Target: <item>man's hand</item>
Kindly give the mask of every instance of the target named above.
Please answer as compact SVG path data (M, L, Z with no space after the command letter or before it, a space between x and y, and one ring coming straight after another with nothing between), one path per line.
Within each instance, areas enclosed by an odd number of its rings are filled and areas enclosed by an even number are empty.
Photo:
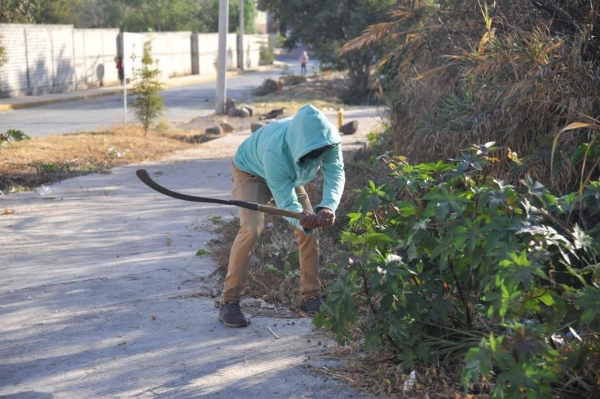
M335 213L331 210L327 208L322 208L319 212L317 216L318 218L318 226L323 228L324 227L331 227L334 225L335 221Z
M319 223L317 215L311 212L305 210L301 213L303 214L299 221L301 226L306 229L314 229L318 227L319 227Z

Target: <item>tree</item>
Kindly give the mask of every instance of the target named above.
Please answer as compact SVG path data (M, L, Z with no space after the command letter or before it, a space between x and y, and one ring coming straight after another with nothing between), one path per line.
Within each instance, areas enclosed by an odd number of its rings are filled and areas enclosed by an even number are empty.
M141 32L154 31L158 32L177 31L190 31L199 32L205 29L201 19L203 12L205 1L201 0L109 0L105 2L105 12L109 18L108 23L112 26L116 26L124 29L130 32Z
M157 67L153 67L154 61L151 56L151 43L147 42L144 46L144 51L142 61L142 66L139 70L135 71L135 77L136 81L133 89L136 96L133 105L136 119L141 122L144 130L144 137L152 123L157 117L161 115L164 109L164 103L162 98L159 94L163 85L158 79L160 72Z
M398 2L391 0L339 0L335 1L315 0L261 0L260 7L271 11L279 21L282 29L281 33L286 36L284 46L290 49L301 43L308 46L322 64L331 64L334 68L341 69L348 68L353 98L360 101L365 100L370 92L369 83L369 78L374 58L379 58L381 51L376 47L365 48L357 51L340 55L339 51L346 42L361 35L365 28L371 25L389 21L391 12Z
M36 0L35 17L35 22L39 24L71 24L79 26L77 10L84 5L85 0Z
M36 4L34 0L0 0L0 23L29 23L34 21L34 15Z
M120 28L132 32L163 31L193 31L198 32L205 29L202 19L205 0L172 0L168 1L160 0L31 0L36 3L34 20L38 23L69 23L78 28Z
M203 20L208 32L218 32L219 6L219 0L209 0L202 17ZM257 15L257 8L254 0L244 0L244 34L251 34L256 32L255 20ZM228 23L229 27L229 32L236 32L239 26L239 0L229 0L229 19Z

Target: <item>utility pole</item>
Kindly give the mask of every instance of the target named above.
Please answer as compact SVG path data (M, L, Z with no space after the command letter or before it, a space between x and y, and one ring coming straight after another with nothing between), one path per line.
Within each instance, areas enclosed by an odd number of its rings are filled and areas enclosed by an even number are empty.
M218 116L224 114L224 109L226 98L226 80L227 58L227 45L228 23L229 0L219 0L220 5L219 10L219 21L218 25L219 37L217 67L217 82L215 104L215 112Z
M239 42L239 61L240 59L239 66L240 70L243 71L244 69L244 0L239 0L239 33L240 37Z

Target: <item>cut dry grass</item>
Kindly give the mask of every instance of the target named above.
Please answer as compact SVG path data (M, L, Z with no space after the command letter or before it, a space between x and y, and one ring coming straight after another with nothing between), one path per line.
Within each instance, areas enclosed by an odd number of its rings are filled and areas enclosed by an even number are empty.
M172 131L165 133L151 132L144 138L142 128L130 126L116 126L111 128L87 133L56 135L43 138L4 143L0 148L0 190L7 192L14 192L22 190L30 190L34 187L83 174L103 172L114 167L158 159L168 153L190 147L192 138L200 133L196 132Z
M245 296L262 299L270 303L292 308L296 308L300 300L299 293L299 267L296 241L289 224L283 218L271 215L265 215L265 227L252 256ZM337 218L336 225L328 229L320 229L319 234L321 260L320 279L324 288L331 284L337 277L328 266L332 264L345 262L351 256L345 246L340 243L341 233L348 222L348 214L354 211L354 206L357 195L356 189L365 187L372 178L380 181L386 178L386 170L368 164L367 160L371 154L367 151L362 151L356 154L345 156L346 187L339 207L336 212ZM239 219L235 218L231 223L214 223L214 230L220 237L209 242L211 256L219 266L219 274L225 275L231 247L239 228ZM322 176L319 175L309 184L305 188L313 204L320 202L322 191Z

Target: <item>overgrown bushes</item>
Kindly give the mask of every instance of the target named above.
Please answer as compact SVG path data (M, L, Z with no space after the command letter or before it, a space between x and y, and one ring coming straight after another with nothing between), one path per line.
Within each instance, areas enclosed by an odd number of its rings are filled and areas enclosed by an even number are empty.
M381 184L372 183L360 191L356 212L350 215L349 229L342 234L342 241L352 248L349 264L338 264L339 280L330 286L326 311L316 319L317 325L331 328L340 340L363 340L368 348L387 350L405 370L430 362L455 373L461 372L465 389L487 392L498 398L547 398L553 395L566 398L593 398L600 394L600 318L600 228L596 225L600 215L600 182L591 182L580 197L576 192L557 197L541 184L527 176L517 185L510 185L492 176L493 166L502 150L489 143L474 148L451 161L411 165L403 158L380 158L389 165L392 180Z
M522 164L516 165L506 157L494 165L496 176L515 184L528 173L560 196L577 188L582 161L570 159L575 150L586 142L594 131L581 129L562 142L555 156L554 168L550 170L551 144L557 132L572 122L591 122L600 115L600 69L598 65L600 50L598 43L600 3L576 0L555 0L547 2L517 2L505 0L486 2L480 0L452 1L442 3L403 1L392 23L375 25L369 28L362 37L347 44L345 51L356 51L365 46L387 46L389 52L380 65L378 84L390 107L390 124L395 149L414 163L431 162L452 157L471 143L495 141L506 150L519 154ZM589 172L599 176L592 163L586 166Z

